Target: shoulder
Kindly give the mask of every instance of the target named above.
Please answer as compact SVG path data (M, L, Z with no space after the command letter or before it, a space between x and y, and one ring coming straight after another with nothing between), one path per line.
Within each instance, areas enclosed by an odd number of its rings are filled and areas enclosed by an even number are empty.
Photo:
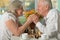
M51 9L48 13L49 14L46 16L51 17L57 16L59 12L58 11L57 9Z
M4 17L9 17L11 13L6 12L1 16Z
M16 17L11 13L6 12L1 16L6 17Z
M2 20L6 20L6 21L11 19L15 21L16 19L16 17L11 13L5 12L2 16Z
M60 12L56 9L52 9L48 12L51 14L58 14Z
M59 10L56 9L51 9L50 12L57 11Z

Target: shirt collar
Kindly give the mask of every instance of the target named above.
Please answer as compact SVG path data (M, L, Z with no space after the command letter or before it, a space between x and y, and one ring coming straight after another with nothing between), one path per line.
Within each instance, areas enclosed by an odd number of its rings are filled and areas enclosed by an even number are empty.
M45 20L49 18L50 13L50 9L47 15L47 16L44 17Z

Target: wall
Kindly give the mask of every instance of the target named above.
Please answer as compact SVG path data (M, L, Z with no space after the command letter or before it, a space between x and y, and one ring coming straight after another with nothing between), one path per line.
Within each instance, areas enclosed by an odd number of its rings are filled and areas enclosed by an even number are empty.
M60 12L60 0L58 0L58 9Z

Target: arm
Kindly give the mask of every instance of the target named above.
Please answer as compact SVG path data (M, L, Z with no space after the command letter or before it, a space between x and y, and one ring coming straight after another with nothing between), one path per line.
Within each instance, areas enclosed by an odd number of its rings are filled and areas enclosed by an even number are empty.
M26 22L23 26L18 27L18 25L12 20L10 20L6 21L6 25L11 32L16 36L18 36L23 33L28 26L31 22L30 23L30 19L27 21Z
M56 20L58 20L58 16L56 11L51 14L53 15L49 17L46 23L46 26L45 26L39 22L36 23L36 25L39 29L40 31L48 35L49 36L54 36L56 34L58 25L58 21Z

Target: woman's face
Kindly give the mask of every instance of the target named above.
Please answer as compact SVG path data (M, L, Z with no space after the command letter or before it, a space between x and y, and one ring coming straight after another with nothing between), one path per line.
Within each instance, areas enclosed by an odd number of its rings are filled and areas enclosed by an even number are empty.
M17 16L21 16L23 13L23 9L17 9L16 12L17 12Z

